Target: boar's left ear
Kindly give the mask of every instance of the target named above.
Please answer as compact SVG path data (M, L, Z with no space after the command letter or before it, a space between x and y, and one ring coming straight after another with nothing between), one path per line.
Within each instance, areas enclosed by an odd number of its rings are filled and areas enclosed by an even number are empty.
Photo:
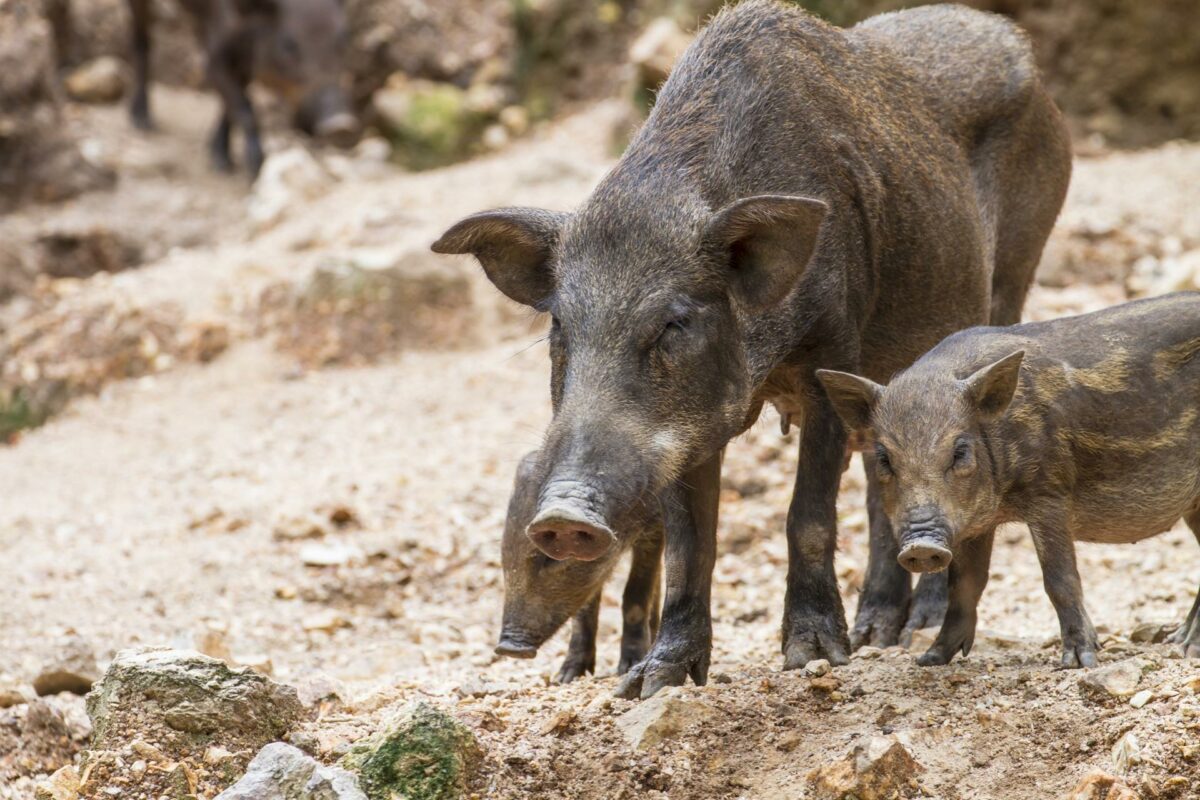
M554 281L550 261L567 214L529 208L506 208L474 214L458 222L444 233L431 247L434 252L442 254L472 254L478 259L488 277L498 289L513 300L539 309L554 290Z
M977 411L979 417L985 421L995 419L1004 413L1014 396L1019 383L1020 369L1025 354L1024 351L1017 351L980 369L962 381L968 400Z
M831 403L848 430L859 439L865 439L866 432L870 429L873 410L884 390L882 386L866 378L847 373L829 370L820 369L815 372L822 384Z
M736 201L716 213L708 224L705 233L705 245L728 255L730 287L734 295L750 308L766 308L782 300L800 279L815 248L819 229L827 210L826 204L819 200L796 196L762 195Z

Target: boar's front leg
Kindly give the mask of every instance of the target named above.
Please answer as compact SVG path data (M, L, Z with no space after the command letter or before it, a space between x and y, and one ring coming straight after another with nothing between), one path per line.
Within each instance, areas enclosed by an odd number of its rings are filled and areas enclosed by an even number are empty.
M586 674L593 673L595 669L596 647L600 607L602 596L601 588L586 605L574 617L572 634L565 659L556 676L556 682L562 684L568 683Z
M844 612L834 570L834 555L836 547L836 503L847 437L842 424L821 391L812 394L820 397L803 416L800 440L800 456L794 491L787 519L789 559L782 641L785 670L800 668L811 660L823 658L835 665L848 664L849 643Z
M1200 658L1200 591L1197 596L1189 613L1184 622L1173 634L1170 638L1170 642L1181 645L1185 658ZM1186 521L1200 543L1200 511L1186 517Z
M647 657L631 668L617 687L616 695L625 699L648 698L665 686L682 685L689 675L698 686L706 683L711 653L712 628L710 607L712 574L715 563L715 539L719 498L721 456L717 453L705 463L685 474L660 495L665 533L665 556L666 588L661 627L657 638Z
M925 628L937 627L943 624L948 602L948 571L934 573L924 573L919 577L908 614L908 618L900 638L900 644L906 648L910 646L915 632Z
M1093 667L1097 664L1098 637L1084 607L1081 581L1078 573L1073 540L1069 536L1062 521L1062 512L1055 512L1043 520L1030 521L1030 529L1043 574L1044 586L1059 618L1063 650L1061 664L1063 668Z
M664 541L661 526L656 526L641 535L633 547L630 571L622 599L623 627L618 674L623 675L644 658L651 646L659 626L661 569Z
M948 572L948 605L943 624L932 646L923 654L916 659L920 666L942 665L949 663L960 650L966 657L972 648L975 634L978 602L987 583L995 529L966 540L953 557Z
M867 505L869 524L870 546L866 576L850 638L851 648L856 649L862 646L888 647L897 644L909 610L912 589L910 574L897 562L898 546L882 505L874 455L864 451L862 460L867 482Z

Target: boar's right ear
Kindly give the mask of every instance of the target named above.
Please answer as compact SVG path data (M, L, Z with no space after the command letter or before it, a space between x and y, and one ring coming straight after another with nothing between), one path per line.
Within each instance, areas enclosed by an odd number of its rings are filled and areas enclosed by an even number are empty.
M707 225L704 238L707 246L727 255L730 272L729 279L732 293L750 308L767 308L782 300L796 284L805 270L815 248L818 232L827 209L826 203L812 198L777 195L760 195L739 200L718 211Z
M871 426L871 419L874 408L885 388L866 378L843 372L820 369L815 372L821 382L832 405L848 430L853 433L864 434Z
M1017 351L980 369L962 381L968 400L977 411L981 419L986 420L995 419L1004 413L1013 398L1019 383L1020 369L1025 354L1024 351Z
M550 263L566 214L530 208L506 208L471 215L452 226L431 246L434 252L442 254L472 254L478 259L487 276L500 291L517 302L539 309L553 292L554 282Z

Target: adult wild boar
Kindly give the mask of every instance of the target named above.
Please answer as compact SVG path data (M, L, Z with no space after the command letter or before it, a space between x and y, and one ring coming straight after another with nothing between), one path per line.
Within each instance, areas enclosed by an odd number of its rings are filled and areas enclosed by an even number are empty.
M179 0L193 18L199 40L206 53L206 78L222 99L222 113L210 140L210 155L215 168L226 171L233 167L229 141L235 124L243 133L246 167L252 176L257 175L264 158L258 119L246 89L254 79L279 92L293 107L296 126L305 132L343 147L353 142L358 128L343 82L343 53L347 36L345 15L341 0ZM152 128L148 90L153 0L129 0L132 20L132 46L136 80L130 114L137 128Z
M800 461L787 522L789 557L782 643L785 670L819 657L845 664L850 645L834 570L836 498L848 436L814 376L815 368L850 370L881 380L902 369L947 334L975 323L1014 323L1069 181L1069 144L1059 115L1040 84L1026 37L1004 18L953 6L934 6L883 15L844 31L776 1L752 0L721 12L694 41L663 86L653 112L619 162L574 214L516 208L479 213L454 224L433 247L439 253L474 253L493 283L510 298L551 314L552 403L555 411L540 461L538 511L527 532L540 549L557 558L595 559L609 552L624 517L656 501L664 518L666 586L660 633L648 656L628 673L617 693L647 697L663 686L706 681L711 647L710 588L715 552L721 454L726 443L753 423L767 401L801 428ZM878 485L868 457L872 555L856 627L856 642L894 643L912 592L879 502Z
M918 664L945 664L960 651L968 655L974 640L977 604L987 581L995 527L1010 520L1028 523L1043 572L1045 587L1060 620L1064 668L1095 666L1099 640L1084 606L1073 541L1132 543L1167 530L1182 518L1200 538L1200 293L1185 293L1120 305L1086 315L1000 328L975 328L950 336L885 387L857 376L821 371L820 376L842 418L876 448L884 505L900 547L899 560L907 569L922 572L949 568L949 609L938 637ZM1200 657L1200 597L1174 637L1187 657Z
M621 544L594 561L555 560L538 550L525 532L536 512L540 487L538 480L538 452L526 454L519 465L509 504L502 545L505 592L501 635L495 653L516 658L533 658L542 644L556 633L569 618L574 622L567 654L555 680L564 684L595 670L598 621L603 588L627 548L631 551L630 570L622 598L622 637L617 673L622 675L645 656L658 628L660 608L660 578L663 543L662 523L656 518L631 520L632 529L619 540Z

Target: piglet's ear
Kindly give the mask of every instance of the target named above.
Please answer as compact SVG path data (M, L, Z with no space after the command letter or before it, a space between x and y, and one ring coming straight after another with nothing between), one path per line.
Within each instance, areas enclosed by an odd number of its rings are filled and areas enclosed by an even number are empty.
M812 198L775 195L762 195L736 201L715 214L706 228L705 239L707 246L728 256L730 290L740 302L752 309L767 308L782 300L796 284L804 272L815 248L819 229L827 209L826 203Z
M1005 412L1013 398L1019 383L1020 369L1025 354L1024 351L1017 351L1001 359L980 369L961 382L964 388L967 400L976 409L980 419L987 421L997 418Z
M821 382L833 407L850 433L857 450L865 448L866 442L870 440L869 430L874 409L885 388L866 378L847 373L828 370L817 370L816 375Z
M567 215L538 209L524 208L508 208L474 214L460 221L444 233L431 247L434 252L444 254L472 254L478 259L487 276L500 291L517 302L539 308L554 290L551 257Z

